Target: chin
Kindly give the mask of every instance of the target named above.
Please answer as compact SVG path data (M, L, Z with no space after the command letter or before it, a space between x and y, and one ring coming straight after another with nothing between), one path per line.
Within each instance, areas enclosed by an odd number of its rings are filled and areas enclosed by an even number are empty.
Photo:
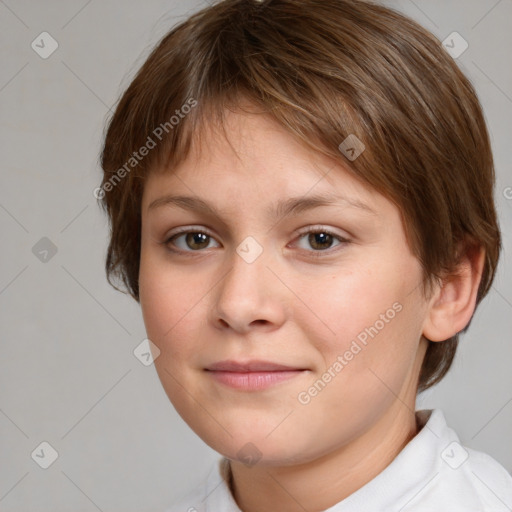
M248 466L258 465L263 466L289 466L306 463L316 459L322 454L318 452L318 440L302 437L298 432L296 437L274 433L269 436L269 430L259 431L254 429L249 430L242 428L229 430L231 436L224 432L219 436L219 429L211 431L201 428L193 429L200 438L214 450L223 456L231 460L238 461Z

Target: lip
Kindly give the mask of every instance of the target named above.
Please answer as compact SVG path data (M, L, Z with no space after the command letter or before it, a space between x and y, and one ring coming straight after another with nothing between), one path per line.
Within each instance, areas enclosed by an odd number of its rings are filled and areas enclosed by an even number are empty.
M228 360L215 363L205 369L215 381L238 390L253 391L263 390L303 374L307 369L301 368L260 360L254 360L243 362Z
M291 371L304 370L305 368L294 367L263 360L251 360L243 362L232 360L226 360L224 361L216 362L206 368L206 370L213 371L238 372L242 373L245 372L268 372Z

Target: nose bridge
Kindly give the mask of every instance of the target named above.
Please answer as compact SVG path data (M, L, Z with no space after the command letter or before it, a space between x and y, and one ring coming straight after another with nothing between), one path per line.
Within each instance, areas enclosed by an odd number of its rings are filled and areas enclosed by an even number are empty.
M255 241L245 239L236 249L227 263L230 269L220 283L217 291L215 313L217 322L220 318L235 329L246 329L253 321L278 323L282 320L283 308L282 298L278 289L272 281L277 281L274 275L266 266L272 264L269 260L271 254L260 245L256 246Z
M243 242L233 254L229 261L230 269L222 283L222 294L229 300L232 294L236 295L237 302L243 300L250 295L250 299L254 302L257 297L264 293L268 285L268 276L269 272L266 267L268 263L268 255L263 256L263 253L256 256L251 248L247 249Z

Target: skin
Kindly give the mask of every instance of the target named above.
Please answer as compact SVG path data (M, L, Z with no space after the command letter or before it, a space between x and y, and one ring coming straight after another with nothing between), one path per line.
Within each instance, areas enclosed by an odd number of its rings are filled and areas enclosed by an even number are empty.
M430 298L422 296L422 269L407 243L398 209L388 199L354 179L343 166L343 158L336 162L307 148L265 115L230 112L225 120L228 139L207 127L188 157L171 172L152 172L145 183L142 205L142 235L139 283L141 305L148 336L162 351L154 363L165 391L182 418L212 448L232 460L233 494L242 511L280 510L294 512L324 510L350 495L382 471L417 432L414 413L418 377L428 340L441 341L464 328L472 314L484 255L478 251L461 263L461 276L436 287ZM242 361L261 359L305 369L291 379L261 391L235 390L215 381L205 367L227 358ZM306 405L297 400L351 345L352 341L397 302L402 308ZM341 195L368 205L374 212L355 207L344 201L292 213L279 219L268 212L279 201L294 197L306 198L319 194ZM215 215L169 203L150 208L150 204L166 195L199 197L219 212ZM264 250L254 262L248 264L235 250L250 235ZM262 457L251 467L238 459L251 442ZM198 239L184 235L169 241L179 227L210 236ZM319 239L304 232L323 233L326 229L335 236Z

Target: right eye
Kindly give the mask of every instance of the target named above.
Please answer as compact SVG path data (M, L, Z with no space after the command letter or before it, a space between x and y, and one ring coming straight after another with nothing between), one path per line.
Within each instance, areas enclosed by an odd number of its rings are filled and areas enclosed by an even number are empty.
M213 237L202 231L181 231L181 232L174 234L168 238L165 242L169 249L175 252L197 252L203 249L211 248L210 243L213 242L217 243ZM178 251L168 246L173 246L178 248ZM216 245L214 247L218 247L221 245Z

